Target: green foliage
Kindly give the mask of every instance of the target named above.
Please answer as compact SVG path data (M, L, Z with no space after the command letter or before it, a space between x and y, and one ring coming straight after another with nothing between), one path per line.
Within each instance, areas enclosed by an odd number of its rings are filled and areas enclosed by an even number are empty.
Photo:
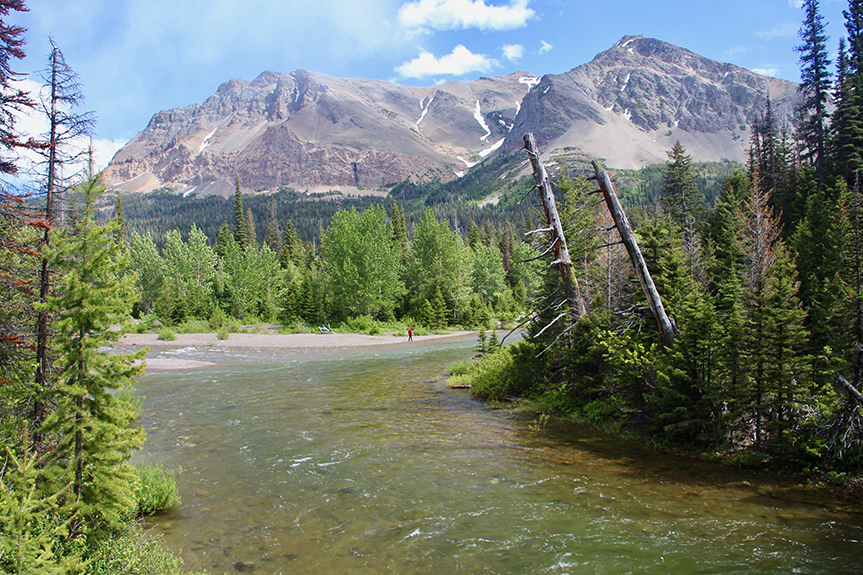
M157 339L163 341L172 341L176 340L177 334L175 330L169 327L162 327L157 330Z
M340 331L345 331L349 333L363 333L369 335L377 335L383 332L382 324L370 316L368 315L360 315L362 316L351 317L341 324Z
M518 344L496 349L484 354L474 362L469 373L472 396L491 401L499 401L511 397L523 390L524 381L520 374L522 370L520 363L516 361Z
M142 462L135 467L137 478L135 489L135 496L137 500L137 513L141 516L148 515L178 507L181 503L176 484L176 476L182 473L182 468L175 470L165 469L163 465L153 462L152 458L148 461Z
M62 544L69 532L69 524L75 517L62 512L59 501L67 495L67 486L61 486L48 496L36 489L40 471L35 457L27 452L20 458L7 449L5 453L4 473L0 474L0 569L4 573L20 575L61 575L77 572L81 565L80 557L76 554L63 554Z
M229 338L230 332L228 328L223 326L224 327L219 327L216 331L217 338L220 340L225 340Z
M414 242L411 247L407 260L405 281L417 318L429 327L438 327L448 325L461 310L471 294L473 263L472 252L450 228L445 221L439 221L431 210L427 209L416 226Z
M91 575L153 575L179 575L183 560L176 556L164 545L161 535L156 536L146 533L140 525L133 524L117 534L98 542L88 556L87 573Z
M132 451L141 447L145 433L128 425L138 416L137 406L124 395L110 392L132 384L142 372L141 362L147 349L131 354L109 353L105 351L121 334L110 327L130 313L134 297L133 278L121 274L128 263L126 250L115 241L116 220L100 226L94 222L95 198L102 191L97 177L84 183L79 189L85 200L84 213L73 230L52 233L53 247L48 252L54 268L65 271L55 296L49 298L45 306L56 318L54 325L57 337L54 387L51 394L56 408L45 421L43 429L53 440L50 463L46 467L46 485L54 488L71 483L75 501L69 506L79 515L73 530L79 533L93 533L120 527L133 504L134 473L127 462Z
M472 363L468 361L461 361L450 364L447 368L447 372L451 375L465 375L469 373Z
M470 388L472 383L473 379L469 374L465 373L456 373L449 376L446 381L447 387L452 388Z
M384 318L393 317L396 305L404 290L398 272L402 253L397 243L381 240L392 236L387 226L384 207L371 207L360 215L355 209L337 212L327 230L321 246L321 263L323 271L327 276L329 292L332 296L332 308L337 317L345 317L350 314L371 315Z

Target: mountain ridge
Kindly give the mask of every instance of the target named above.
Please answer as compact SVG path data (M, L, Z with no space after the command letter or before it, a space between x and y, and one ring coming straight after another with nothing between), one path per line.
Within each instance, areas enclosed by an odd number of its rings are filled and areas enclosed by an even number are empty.
M251 81L232 79L225 82L206 101L156 113L146 127L115 155L104 174L109 185L125 192L151 190L167 186L184 195L232 195L237 176L245 191L263 191L289 187L302 191L340 190L346 193L385 194L389 186L405 180L449 180L462 176L481 160L498 153L513 153L523 146L523 133L534 131L545 155L563 154L576 159L600 157L611 167L632 168L666 160L665 153L678 138L696 160L744 160L749 131L770 98L775 116L792 122L797 84L760 76L737 66L714 61L663 41L628 35L592 60L563 74L539 76L523 72L427 87L413 87L380 80L335 77L300 69L287 74L266 70Z

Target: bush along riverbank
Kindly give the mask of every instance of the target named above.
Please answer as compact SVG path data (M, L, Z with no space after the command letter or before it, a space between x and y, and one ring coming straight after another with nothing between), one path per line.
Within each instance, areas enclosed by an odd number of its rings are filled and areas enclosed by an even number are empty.
M647 345L636 336L609 332L596 317L585 317L573 331L565 346L548 347L546 341L527 332L519 343L491 348L481 341L474 361L450 366L449 387L470 388L472 396L490 404L526 414L535 429L554 428L555 435L566 441L567 429L592 429L599 433L659 451L709 460L739 469L766 472L815 489L826 488L847 499L863 500L863 473L861 469L861 442L853 436L857 410L831 386L809 386L810 394L797 397L791 413L784 400L778 405L769 405L767 393L757 402L744 402L743 390L738 386L716 386L710 394L692 392L681 353L662 352L658 346ZM844 432L844 437L830 436Z

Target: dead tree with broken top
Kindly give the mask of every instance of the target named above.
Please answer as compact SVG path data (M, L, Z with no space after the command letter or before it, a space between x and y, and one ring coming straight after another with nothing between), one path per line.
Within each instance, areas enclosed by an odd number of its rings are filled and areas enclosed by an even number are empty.
M674 338L678 331L675 324L666 313L660 296L656 288L627 217L620 203L610 178L605 170L601 169L598 163L595 159L592 163L595 171L595 176L606 204L621 238L621 242L626 248L650 307L662 335L663 343L668 347L674 347Z
M548 227L529 232L530 234L541 233L548 233L550 239L548 247L545 252L538 257L543 257L550 253L554 253L555 258L551 265L556 265L559 271L566 301L568 305L568 312L562 313L552 321L552 324L569 314L572 324L588 312L579 288L578 281L572 272L572 262L568 249L561 219L557 209L552 187L546 170L541 159L534 135L528 132L524 137L525 147L528 153L533 170L536 187L539 190Z

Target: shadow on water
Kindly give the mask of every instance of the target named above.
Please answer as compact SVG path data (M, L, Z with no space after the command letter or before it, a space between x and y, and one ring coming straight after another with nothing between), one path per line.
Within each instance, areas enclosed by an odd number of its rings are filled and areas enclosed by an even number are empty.
M653 452L577 428L532 430L528 421L472 400L467 392L445 389L445 366L472 355L473 338L420 345L332 350L250 351L179 349L164 351L164 356L214 363L209 369L145 375L138 388L145 397L142 419L149 435L145 451L137 455L184 468L179 484L184 505L177 511L154 518L169 545L181 552L189 569L206 568L212 573L546 573L858 573L863 529L859 508L828 501L804 500L800 490L735 470Z

